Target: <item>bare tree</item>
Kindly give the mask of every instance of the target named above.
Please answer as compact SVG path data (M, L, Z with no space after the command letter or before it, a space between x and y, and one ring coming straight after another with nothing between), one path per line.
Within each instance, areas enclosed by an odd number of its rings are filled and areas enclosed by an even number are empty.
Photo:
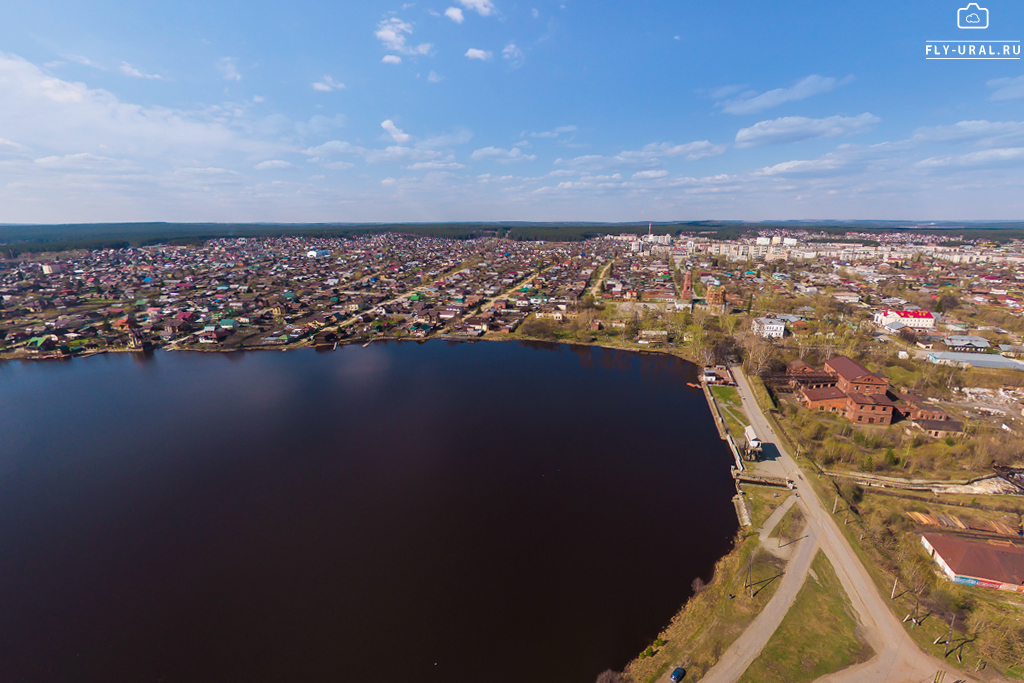
M596 683L629 683L630 679L623 674L609 669L599 675L596 680Z
M776 357L777 351L776 347L768 340L763 338L759 338L747 347L746 362L747 371L752 374L758 376L764 373L770 368Z

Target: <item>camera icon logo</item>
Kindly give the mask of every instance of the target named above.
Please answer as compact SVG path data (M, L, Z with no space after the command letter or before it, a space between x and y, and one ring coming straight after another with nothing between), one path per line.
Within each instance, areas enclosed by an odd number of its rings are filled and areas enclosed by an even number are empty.
M986 8L982 8L976 3L969 3L967 6L958 10L958 27L961 29L984 29L988 28L989 22L989 10Z

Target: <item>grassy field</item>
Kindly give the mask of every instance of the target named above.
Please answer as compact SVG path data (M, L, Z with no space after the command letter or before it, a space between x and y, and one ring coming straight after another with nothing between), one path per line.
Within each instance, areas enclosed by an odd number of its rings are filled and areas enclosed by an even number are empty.
M789 612L761 653L740 679L741 683L798 683L811 680L870 658L874 652L857 634L858 626L848 599L831 565L823 553L819 551L811 567L811 572Z
M742 532L733 551L716 564L713 580L689 601L660 636L664 642L652 648L655 655L634 660L627 669L635 683L649 683L681 663L688 671L688 677L698 678L714 665L728 646L735 640L763 608L774 594L784 565L782 561L758 549L759 543L755 533ZM759 529L771 514L792 493L783 491L776 499L774 490L762 487L747 486L745 490L752 507L753 529ZM754 596L744 589L748 560L751 567L751 582L755 584Z
M948 631L948 612L958 614L958 639L966 641L961 653L962 663L954 655L944 659L949 665L971 671L995 664L1006 678L1024 679L1024 662L1011 651L994 657L980 649L994 634L991 628L979 634L970 630L961 631L973 612L988 614L993 624L999 623L1008 629L1021 629L1024 599L1002 592L961 586L942 580L923 551L911 525L893 524L894 536L889 539L879 538L875 522L884 518L892 519L891 515L895 510L894 499L872 495L869 488L854 511L841 499L835 517L840 529L866 568L880 593L888 598L896 577L900 581L895 600L888 602L898 620L915 611L921 618L917 627L908 621L905 626L909 634L924 651L942 658L944 647L933 642ZM836 495L831 480L816 473L809 462L803 460L802 465L808 481L822 501L830 508ZM936 500L926 511L960 514L958 510L943 506ZM919 607L915 598L918 593L924 597ZM898 572L891 566L896 555ZM942 611L933 610L941 604Z
M742 403L738 391L735 387L716 386L711 387L711 391L716 400L732 436L738 443L742 444L744 436L743 431L745 426L749 425L749 420L742 407Z
M783 544L791 542L795 540L802 534L804 527L804 516L798 505L794 505L785 514L779 522L771 534L770 537L779 539Z
M942 501L970 506L974 500L1003 509L993 515L1009 523L1006 513L1016 509L1021 499L1007 496L940 496L925 505L916 500L899 501L895 498L875 495L869 490L859 493L856 511L841 499L835 517L839 527L866 568L880 593L889 597L895 578L900 582L895 600L888 603L898 620L918 609L915 596L921 596L920 616L924 617L916 627L909 621L904 624L908 633L923 650L941 658L944 654L944 647L933 642L948 631L950 614L957 614L958 639L965 644L960 652L962 662L952 655L945 659L950 665L967 670L997 668L1004 676L1024 680L1024 658L1018 654L1024 639L1016 639L1015 633L1024 633L1024 600L1004 593L960 586L943 580L921 548L918 535L903 514L906 510L951 513L968 517L983 516L977 508L969 512L941 505ZM812 489L830 510L836 498L836 489L831 479L817 473L817 465L808 457L800 457L799 462ZM795 440L772 414L767 414L769 420L792 454L812 455ZM760 393L757 397L763 410L771 405Z
M675 666L682 665L687 669L687 678L697 680L714 665L729 646L761 611L775 593L783 567L783 562L758 549L759 543L756 534L739 539L734 550L717 563L712 581L686 603L652 647L652 656L640 656L628 665L626 672L634 683L652 683ZM758 584L753 598L744 589L748 560L751 567L751 582Z
M750 485L744 485L744 492L751 505L752 529L760 529L774 510L792 495L792 491L780 490L773 488Z

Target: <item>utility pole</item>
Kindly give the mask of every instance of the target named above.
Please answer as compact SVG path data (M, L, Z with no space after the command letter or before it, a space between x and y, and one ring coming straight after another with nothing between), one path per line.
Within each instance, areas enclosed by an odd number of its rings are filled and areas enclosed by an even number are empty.
M953 627L955 621L956 615L952 616L949 629L944 641L943 638L940 634L933 643L936 645L942 643L944 646L944 656L948 656L949 652L948 647L952 639Z
M834 503L832 511L833 516L836 512L839 498L839 496L837 493Z
M894 600L897 586L898 579L894 579L894 582L892 591L891 596L891 600Z

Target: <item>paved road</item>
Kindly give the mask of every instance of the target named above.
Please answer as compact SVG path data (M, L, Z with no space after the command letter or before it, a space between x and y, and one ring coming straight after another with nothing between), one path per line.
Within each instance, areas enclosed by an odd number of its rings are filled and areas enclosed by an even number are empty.
M828 511L807 484L798 467L759 409L750 386L739 367L733 369L746 413L763 441L773 443L781 455L776 461L761 464L767 472L792 479L803 493L798 502L808 522L810 533L816 534L821 546L834 568L864 628L864 636L877 655L865 663L819 679L833 683L898 683L928 681L940 670L948 670L947 681L975 681L980 680L955 671L940 660L924 652L913 642L876 588L869 575ZM755 638L766 643L775 629L771 625L771 632L758 634ZM715 678L716 681L735 681L738 675L733 678ZM755 619L748 631L759 625ZM795 564L789 574L796 573Z

